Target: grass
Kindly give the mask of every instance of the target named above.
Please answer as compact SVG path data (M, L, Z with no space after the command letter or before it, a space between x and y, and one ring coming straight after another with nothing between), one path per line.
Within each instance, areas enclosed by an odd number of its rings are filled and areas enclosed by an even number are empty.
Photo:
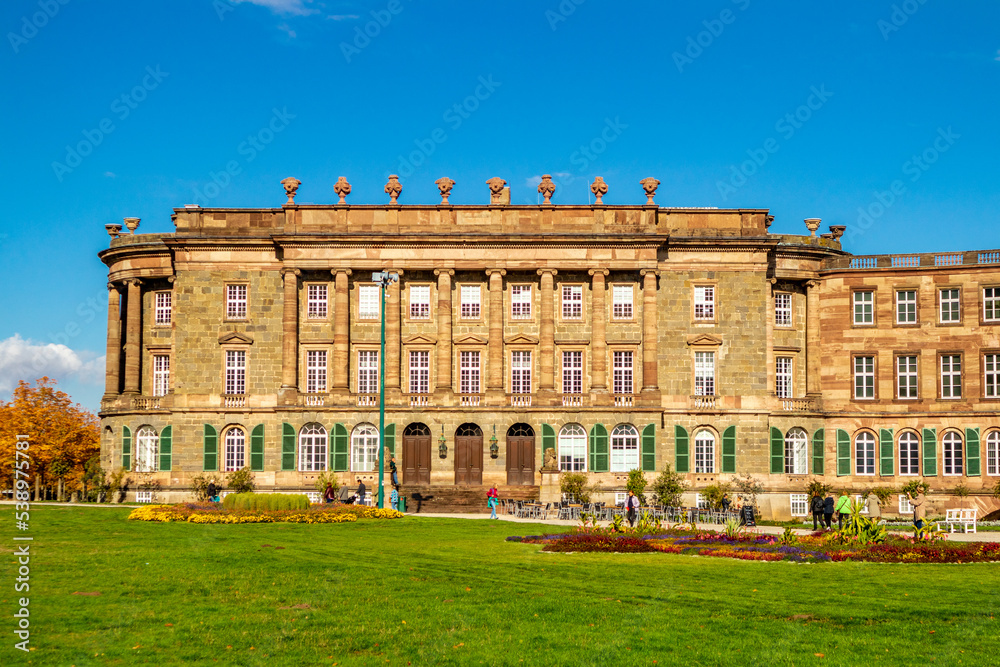
M1000 637L1000 565L928 565L759 563L658 554L545 554L539 546L504 542L506 535L551 532L551 527L481 520L412 518L331 525L205 525L126 522L128 509L34 507L32 511L31 622L33 651L29 656L12 649L14 593L3 594L5 643L0 648L0 664L73 665L289 664L316 665L520 665L703 665L738 664L797 665L996 664ZM0 546L10 564L12 518ZM14 566L6 568L7 591L13 588ZM100 596L80 596L73 592L99 592Z

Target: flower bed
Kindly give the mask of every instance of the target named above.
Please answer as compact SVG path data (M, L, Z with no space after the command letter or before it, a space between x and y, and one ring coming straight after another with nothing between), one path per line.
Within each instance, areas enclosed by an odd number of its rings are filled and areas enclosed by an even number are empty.
M185 503L174 505L150 505L133 510L127 519L132 520L162 522L185 522L207 524L284 523L337 523L354 522L360 519L394 519L404 517L403 513L390 509L382 509L362 506L342 505L333 506L317 505L301 510L226 510L220 504L204 503Z

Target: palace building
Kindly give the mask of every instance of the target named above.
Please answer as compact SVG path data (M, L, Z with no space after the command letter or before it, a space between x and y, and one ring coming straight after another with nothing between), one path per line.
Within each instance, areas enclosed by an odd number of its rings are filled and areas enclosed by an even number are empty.
M559 471L583 471L608 503L622 496L630 469L643 469L650 481L668 465L688 478L692 506L703 488L750 474L765 487L758 500L765 517L806 515L805 485L814 478L853 493L921 478L931 485L932 511L962 502L980 507L980 518L1000 508L991 493L1000 477L1000 250L854 257L841 248L842 225L817 236L820 219L805 220L809 235L771 235L768 209L662 208L654 202L658 180L642 180L643 205L603 205L607 185L599 177L593 184L595 204L552 205L553 182L543 176L540 205L511 205L505 180L490 179L480 206L449 204L453 180L438 179L442 200L438 205L400 205L401 183L390 176L384 205L347 204L350 185L342 177L334 187L340 201L326 205L295 204L299 180L283 180L287 203L270 209L175 208L173 234L137 234L138 218L107 226L112 243L99 257L110 268L106 389L101 408L103 464L128 468L165 502L190 499L192 478L251 467L259 490L314 492L316 476L333 470L342 485L377 485L380 370L384 364L385 447L398 461L403 494L429 509L461 506L463 497L484 504L486 487L496 482L503 497L559 499ZM373 272L397 273L384 298ZM908 511L895 495L887 513ZM382 318L387 345L380 352Z

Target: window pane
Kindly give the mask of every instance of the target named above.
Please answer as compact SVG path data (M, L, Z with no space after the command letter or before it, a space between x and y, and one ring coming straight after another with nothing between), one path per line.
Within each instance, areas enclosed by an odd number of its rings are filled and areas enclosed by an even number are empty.
M461 285L461 317L464 319L477 319L480 317L481 297L481 287L478 285Z
M226 352L226 367L225 390L225 394L246 394L246 389L245 381L246 361L245 352L230 350Z
M369 351L363 350L358 352L358 369L357 392L363 394L373 394L379 392L379 382L378 351L372 350Z
M896 292L896 313L897 323L916 323L916 291L904 290Z
M512 300L511 305L511 315L512 319L531 319L531 285L511 285Z
M704 320L713 320L715 316L714 309L714 286L695 286L694 313L695 319Z
M247 285L227 285L227 319L246 319L247 313Z
M792 357L776 357L776 395L780 398L792 398Z
M568 394L582 394L582 351L563 351L563 369L562 392Z
M639 467L639 444L638 431L631 425L622 424L615 427L611 433L611 472L626 472Z
M562 287L562 317L565 319L580 319L582 316L582 286L576 285L566 285Z
M511 394L527 394L531 393L531 351L511 351Z
M901 356L896 358L897 368L897 386L898 398L903 399L918 399L917 369L917 356Z
M560 470L575 472L581 472L586 471L587 443L586 433L582 426L574 423L563 427L559 433L558 447L560 466Z
M625 285L617 284L612 286L613 310L613 319L632 319L633 315L633 289L631 285Z
M155 323L158 325L169 325L172 320L172 292L156 292L155 315Z
M714 447L715 443L714 434L708 431L700 431L695 438L695 473L714 473L714 462L715 458Z
M327 372L327 351L307 351L307 385L306 389L307 393L324 393L326 390Z
M715 375L714 352L695 352L695 395L702 396L711 396L715 395Z
M616 394L631 394L633 391L633 353L630 351L615 351L613 354L613 392Z
M875 475L875 437L870 433L862 433L857 436L855 441L856 445L855 450L856 475Z
M153 360L154 371L153 396L165 396L169 390L169 381L170 369L169 365L170 357L167 355L154 355Z
M466 394L476 394L480 393L480 352L476 351L462 351L460 354L460 392Z
M410 351L410 388L409 393L414 394L425 394L429 392L429 351Z
M409 287L410 295L410 315L411 319L429 319L430 315L429 311L430 301L430 285L412 285Z
M861 292L854 292L854 323L862 325L873 324L873 316L874 292L866 291Z
M380 297L380 287L376 285L359 285L359 312L358 317L361 319L379 319L380 315L379 303Z
M307 292L307 317L311 319L322 319L327 317L328 298L327 285L308 285Z
M792 322L791 317L791 305L792 295L787 293L779 293L775 295L775 326L791 326Z
M245 432L240 428L232 428L226 433L225 444L225 471L236 471L245 467Z

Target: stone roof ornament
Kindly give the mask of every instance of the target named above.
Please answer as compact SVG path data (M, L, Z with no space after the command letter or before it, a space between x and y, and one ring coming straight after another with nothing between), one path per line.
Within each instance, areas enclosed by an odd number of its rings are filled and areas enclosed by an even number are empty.
M833 239L837 242L842 237L846 230L846 225L830 225L829 229Z
M134 234L140 223L140 218L124 218L125 227L129 230L130 233Z
M338 205L346 205L345 197L351 193L351 186L344 176L340 176L334 185L333 188L335 192L339 197Z
M499 177L494 177L486 181L491 193L490 205L499 205L503 203L503 192L507 182L503 179Z
M542 194L544 198L543 203L545 205L551 205L551 197L554 193L556 187L552 180L551 175L545 174L537 188L538 192Z
M294 205L294 201L298 188L301 184L301 181L293 177L289 177L282 180L281 183L286 193L288 200L285 205Z
M766 215L765 218L765 229L769 229L769 228L772 224L774 222L775 216L773 215Z
M397 199L402 190L402 187L398 180L398 176L394 174L389 176L388 181L384 189L385 193L390 195L390 205L398 205Z
M811 237L815 237L817 231L821 224L821 218L811 218L803 220L807 228L811 233Z
M121 235L122 225L114 223L106 224L105 227L106 231L111 238L114 239L118 238Z
M640 182L647 197L646 205L655 205L654 196L661 181L651 177L648 177L641 180Z
M436 180L435 183L438 187L442 198L441 205L449 205L449 197L455 182L455 181L447 177L443 177Z
M602 177L596 176L590 187L591 192L596 196L595 205L603 205L602 197L608 192L608 187Z

